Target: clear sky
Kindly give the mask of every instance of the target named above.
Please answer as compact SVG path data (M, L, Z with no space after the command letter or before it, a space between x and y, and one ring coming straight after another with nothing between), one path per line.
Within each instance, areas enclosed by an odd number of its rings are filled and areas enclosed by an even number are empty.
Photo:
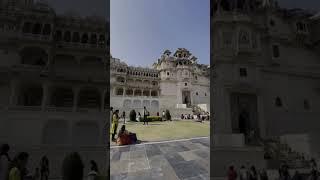
M161 55L166 48L173 52L178 48L187 48L193 55L197 57L200 63L209 64L210 60L210 13L210 0L110 0L110 6L111 10L110 15L110 26L111 30L110 34L111 52L112 56L123 60L130 65L141 66L145 66L152 65Z

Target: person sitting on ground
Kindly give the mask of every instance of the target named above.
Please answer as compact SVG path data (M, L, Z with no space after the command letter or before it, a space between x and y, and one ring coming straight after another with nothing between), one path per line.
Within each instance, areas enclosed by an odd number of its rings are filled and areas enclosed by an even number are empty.
M136 120L140 122L141 118L141 115L139 111L138 114L138 115Z
M125 125L122 125L122 126L118 134L117 144L120 145L126 145L133 144L137 142L136 134L130 132L125 129Z
M184 115L182 113L181 115L181 119L184 119Z

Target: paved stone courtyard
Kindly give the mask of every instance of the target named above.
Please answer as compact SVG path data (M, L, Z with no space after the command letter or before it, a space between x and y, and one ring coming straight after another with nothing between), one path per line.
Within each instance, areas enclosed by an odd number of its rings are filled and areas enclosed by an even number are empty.
M160 180L164 179L173 180L204 180L209 179L210 161L210 139L209 138L198 138L186 140L170 141L166 142L142 144L120 147L112 147L110 151L111 179L114 180Z

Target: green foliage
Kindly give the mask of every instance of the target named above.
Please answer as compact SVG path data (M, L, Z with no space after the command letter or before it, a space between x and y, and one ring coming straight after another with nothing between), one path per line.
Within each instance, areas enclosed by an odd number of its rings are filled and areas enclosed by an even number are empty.
M162 121L162 118L159 116L148 116L147 118L148 122L158 121Z
M62 172L63 180L82 180L83 178L83 174L84 166L80 156L77 152L73 152L65 157L63 161L62 168Z
M161 121L162 121L162 117L158 116L148 116L147 119L148 122ZM140 120L142 123L144 121L143 117L141 117Z
M165 112L165 119L167 120L171 120L171 115L169 110L167 109Z
M135 110L131 110L129 115L130 121L136 121L136 114Z

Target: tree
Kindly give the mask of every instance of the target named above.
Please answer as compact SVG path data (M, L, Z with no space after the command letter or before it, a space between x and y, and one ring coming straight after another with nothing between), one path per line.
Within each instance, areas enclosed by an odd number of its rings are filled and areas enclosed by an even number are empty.
M171 120L170 110L169 112L168 108L165 112L165 116L166 120Z
M136 121L136 114L135 110L131 110L129 116L130 117L130 121Z

